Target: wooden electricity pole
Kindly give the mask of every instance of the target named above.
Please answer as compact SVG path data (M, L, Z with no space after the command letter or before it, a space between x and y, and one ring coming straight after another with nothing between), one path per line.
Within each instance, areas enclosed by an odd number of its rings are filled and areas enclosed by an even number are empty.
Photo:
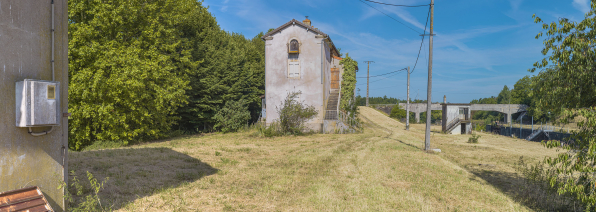
M374 61L365 61L363 62L368 63L367 74L367 88L366 101L366 105L368 108L369 104L369 73L370 63L374 63Z
M409 122L410 102L409 93L410 95L410 68L408 65L407 70L407 96L406 113L406 130L409 130ZM395 106L399 106L399 103L398 105Z
M433 36L434 4L434 0L431 0L430 9L430 23L429 46L429 56L428 73L428 77L427 100L426 122L425 145L425 151L430 151L430 139L431 119L431 115L432 93L432 67L433 45Z

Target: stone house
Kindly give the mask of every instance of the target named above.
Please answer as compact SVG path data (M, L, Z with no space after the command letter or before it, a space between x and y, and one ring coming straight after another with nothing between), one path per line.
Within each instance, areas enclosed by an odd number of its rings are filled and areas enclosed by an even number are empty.
M341 59L339 53L329 35L311 25L311 21L308 18L301 22L294 19L267 33L262 38L265 42L265 94L263 104L264 117L267 125L280 118L276 108L280 106L290 92L300 92L298 100L304 104L314 106L318 112L317 116L307 122L307 127L313 131L331 131L329 126L334 125L338 118L338 108L340 96L339 92L341 85L341 76L344 69L338 64Z

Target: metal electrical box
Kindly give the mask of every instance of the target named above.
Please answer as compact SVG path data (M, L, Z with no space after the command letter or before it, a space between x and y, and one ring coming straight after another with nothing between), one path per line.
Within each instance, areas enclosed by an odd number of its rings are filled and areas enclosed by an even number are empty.
M60 82L26 79L23 81L16 82L16 126L19 127L60 126Z

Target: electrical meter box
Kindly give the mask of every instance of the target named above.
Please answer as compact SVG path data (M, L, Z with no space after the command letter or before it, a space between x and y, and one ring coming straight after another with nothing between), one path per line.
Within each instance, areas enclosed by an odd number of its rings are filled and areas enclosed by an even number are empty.
M16 82L16 127L30 127L53 126L60 126L60 83L58 82L38 80L28 79Z

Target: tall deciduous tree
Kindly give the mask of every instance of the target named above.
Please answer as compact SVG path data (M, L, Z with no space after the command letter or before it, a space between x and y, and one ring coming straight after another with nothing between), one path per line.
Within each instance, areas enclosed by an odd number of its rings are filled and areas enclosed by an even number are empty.
M192 0L129 0L125 1L113 0L68 0L69 16L69 108L73 115L70 120L70 148L79 149L95 140L117 140L130 141L143 138L158 138L173 125L177 118L171 115L187 101L185 90L189 89L187 76L189 71L198 66L199 62L192 60L190 43L181 37L181 33L177 28L182 22L189 21L188 15L202 9L200 3Z
M501 92L499 94L497 98L497 103L500 104L509 104L511 99L511 92L507 86L505 85Z
M579 114L587 120L579 123L580 130L573 133L572 140L563 145L556 141L549 141L545 146L550 147L562 147L570 151L560 154L554 158L547 158L546 161L555 173L549 176L549 182L551 186L557 189L559 194L571 195L586 204L586 210L593 210L596 203L596 194L593 189L596 185L596 142L596 111L596 52L595 48L596 38L596 0L591 0L591 10L585 15L585 19L580 22L574 22L564 18L549 24L543 24L543 32L539 33L536 38L545 37L542 54L546 56L543 60L535 63L533 68L528 71L534 72L538 70L541 72L535 77L535 87L532 94L539 99L535 106L556 112L561 110L569 117ZM534 17L537 24L543 22L539 17Z

